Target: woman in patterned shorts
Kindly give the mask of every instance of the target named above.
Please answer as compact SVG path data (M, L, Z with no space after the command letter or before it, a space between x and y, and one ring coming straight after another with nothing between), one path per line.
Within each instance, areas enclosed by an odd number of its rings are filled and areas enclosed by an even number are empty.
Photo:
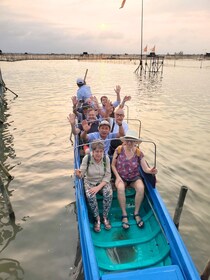
M95 220L94 227L95 232L101 232L101 224L96 194L99 193L103 195L103 222L105 230L110 230L111 226L109 221L108 216L112 201L113 194L111 184L110 185L111 175L110 160L108 155L104 155L104 147L103 143L99 141L96 141L91 143L91 154L84 157L81 164L80 169L76 169L75 172L76 176L80 178L84 178L84 183L85 191L88 203L91 211Z

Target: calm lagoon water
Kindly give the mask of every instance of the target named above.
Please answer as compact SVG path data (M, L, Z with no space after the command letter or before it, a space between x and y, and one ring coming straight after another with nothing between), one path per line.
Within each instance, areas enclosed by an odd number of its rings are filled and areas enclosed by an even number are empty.
M0 195L0 279L20 279L31 280L54 279L73 279L74 263L77 250L78 237L76 216L74 207L73 158L72 146L69 141L70 129L67 120L67 116L71 110L71 96L75 94L77 88L75 82L76 78L83 75L88 68L87 82L96 96L108 95L111 100L115 99L114 88L116 84L122 85L122 96L131 95L132 99L129 103L129 118L140 119L142 124L141 135L144 139L153 140L157 145L158 188L169 211L173 217L181 185L185 185L189 187L180 223L180 232L199 271L202 271L207 260L210 256L210 246L209 242L210 226L209 214L210 210L210 188L209 184L210 168L210 61L189 61L182 61L166 61L163 72L163 76L147 77L140 77L133 73L137 66L132 63L69 61L36 61L2 62L0 64L4 80L8 88L19 94L19 98L15 98L11 92L7 91L6 96L8 105L4 113L5 123L0 126L0 157L14 178L8 185L5 176L3 181L8 187L10 198L16 217L15 223L9 222L7 210L3 199ZM136 130L139 125L135 124Z

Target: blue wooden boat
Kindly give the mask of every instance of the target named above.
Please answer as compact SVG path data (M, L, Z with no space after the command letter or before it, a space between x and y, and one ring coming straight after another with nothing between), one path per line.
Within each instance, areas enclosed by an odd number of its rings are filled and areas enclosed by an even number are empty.
M83 183L81 179L75 178L76 201L79 232L84 274L85 280L94 280L139 279L150 280L154 279L159 280L193 280L200 279L198 272L184 243L167 210L162 200L158 191L154 186L154 176L146 174L141 170L145 185L145 197L140 210L140 214L144 221L145 225L142 230L137 227L132 215L134 211L134 191L131 189L126 192L126 200L130 226L129 230L124 230L121 225L121 212L115 192L110 214L110 219L112 227L110 231L106 231L103 227L100 233L93 232L93 222L89 214L84 196ZM74 154L74 165L76 169L80 166L80 156L78 148L75 145ZM102 198L98 195L99 207L102 206L101 202Z

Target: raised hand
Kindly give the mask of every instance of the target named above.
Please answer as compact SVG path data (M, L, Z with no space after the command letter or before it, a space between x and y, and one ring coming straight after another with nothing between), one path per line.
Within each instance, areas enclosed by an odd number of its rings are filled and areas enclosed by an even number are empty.
M120 85L116 85L115 89L113 90L117 93L115 94L120 94L121 89Z
M131 100L131 96L125 96L123 100L124 103Z
M66 118L68 119L70 124L75 125L75 118L76 118L74 113L70 113L68 117Z
M83 120L82 123L83 130L87 132L90 130L91 126L89 125L87 120Z
M77 106L78 102L78 101L76 96L72 96L71 98L73 106Z

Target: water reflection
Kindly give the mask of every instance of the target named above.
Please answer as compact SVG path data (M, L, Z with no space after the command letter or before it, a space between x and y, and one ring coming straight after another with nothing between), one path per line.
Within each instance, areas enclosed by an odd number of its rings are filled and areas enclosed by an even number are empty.
M148 76L146 75L141 75L143 76L136 75L137 84L138 94L145 94L149 96L152 94L159 92L161 90L163 77L161 75L157 74L152 74Z
M11 241L15 239L17 233L21 231L22 229L22 227L18 225L16 225L15 220L16 219L9 219L8 212L8 211L5 206L5 201L0 198L0 252L1 252L8 246Z
M83 280L84 278L84 274L82 260L81 249L80 244L80 240L78 236L77 244L76 257L75 255L74 265L72 270L69 275L72 278L70 279L77 280Z
M73 280L83 280L84 278L84 274L82 262L82 257L81 253L80 240L78 235L77 244L76 254L75 256L74 265L69 275ZM76 205L76 201L72 202L66 206L71 209L69 210L75 214L76 214L76 220L77 218L77 212Z
M13 212L9 197L13 195L12 194L13 190L9 190L10 181L6 181L6 175L1 168L0 173L0 178L1 190L2 196L0 196L0 252L2 252L9 244L12 240L14 240L17 233L23 229L15 223L15 217L13 214L13 219L10 219L11 216L8 216ZM5 162L9 158L15 158L15 151L13 147L13 137L9 130L10 125L8 122L8 117L11 115L7 112L9 108L8 103L5 102L3 106L1 106L1 117L4 121L0 126L0 160L4 166L8 170L12 168ZM0 277L0 279L5 279L3 278Z
M11 124L8 121L10 114L8 111L10 109L8 103L6 102L2 107L0 104L0 119L4 120L2 124L0 121L0 159L1 161L7 169L11 169L13 167L10 167L5 164L7 159L10 158L15 158L16 154L15 153L13 141L14 139L13 135L10 132L10 128Z
M24 279L24 271L19 262L15 260L11 259L3 258L4 259L0 259L0 279L3 280L19 280Z

